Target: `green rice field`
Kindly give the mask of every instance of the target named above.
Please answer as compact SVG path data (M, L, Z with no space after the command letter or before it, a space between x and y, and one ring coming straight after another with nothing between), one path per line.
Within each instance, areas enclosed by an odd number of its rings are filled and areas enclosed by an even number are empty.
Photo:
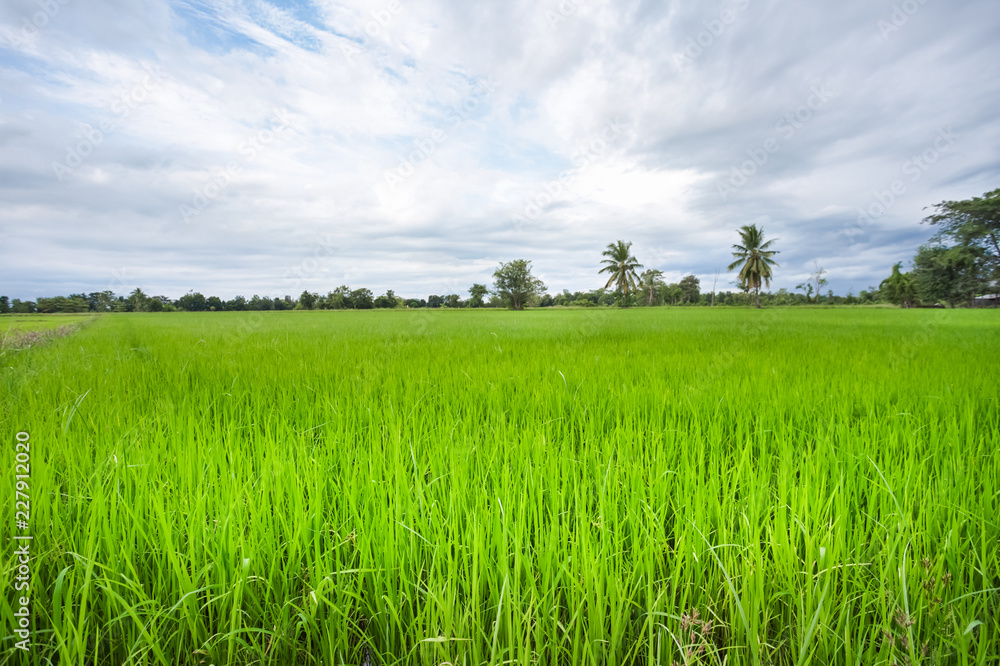
M17 650L14 583L1 598L0 664L530 665L998 664L1000 654L1000 312L979 310L643 308L505 311L358 311L105 315L67 337L0 354L0 422L7 444L0 490L8 536L15 533L15 435L30 441L31 649ZM16 541L6 539L5 580L14 581Z
M64 326L82 324L93 320L96 316L88 314L27 314L9 315L0 315L0 335L7 333L29 330L45 330L54 329Z

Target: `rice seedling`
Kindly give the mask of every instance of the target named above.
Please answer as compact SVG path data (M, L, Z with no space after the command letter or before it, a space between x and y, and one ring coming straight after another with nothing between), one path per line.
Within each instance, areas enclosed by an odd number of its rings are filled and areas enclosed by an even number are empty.
M4 356L0 396L4 433L31 433L33 646L25 655L5 631L0 663L148 664L991 664L1000 656L1000 390L1000 323L990 311L644 309L631 311L390 311L107 315L71 336ZM0 482L4 496L14 496L13 469ZM0 611L9 623L16 603L8 592ZM14 524L13 503L4 503L6 525ZM4 569L17 567L8 548Z

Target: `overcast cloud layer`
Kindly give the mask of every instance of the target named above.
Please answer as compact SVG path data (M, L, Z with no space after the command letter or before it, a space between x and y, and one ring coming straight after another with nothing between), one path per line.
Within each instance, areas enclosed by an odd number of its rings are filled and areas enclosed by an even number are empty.
M878 284L895 261L907 261L934 230L919 222L936 201L973 197L1000 186L1000 8L995 0L851 0L817 3L768 0L681 2L575 0L353 0L204 0L4 0L0 13L0 293L25 298L110 289L123 295L136 287L175 298L192 289L222 297L329 292L341 283L411 296L465 292L473 282L489 282L498 261L527 258L552 292L603 287L597 272L603 247L618 239L631 240L638 260L673 282L689 272L701 277L703 290L734 288L726 268L739 225L757 222L781 252L774 288L793 288L821 265L837 294Z

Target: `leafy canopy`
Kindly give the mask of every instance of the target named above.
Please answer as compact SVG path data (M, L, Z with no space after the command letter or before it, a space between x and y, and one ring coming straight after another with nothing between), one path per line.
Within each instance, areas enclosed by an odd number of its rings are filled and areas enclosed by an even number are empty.
M627 307L629 295L636 291L636 284L639 279L635 270L643 267L632 254L630 250L632 243L619 240L615 243L610 243L602 254L605 258L601 263L605 265L598 273L609 273L610 277L604 288L609 288L614 284L617 292L621 298L620 304Z
M757 297L757 307L760 307L759 291L762 284L769 286L773 274L772 267L779 265L771 258L779 252L769 249L774 240L764 241L764 232L755 225L743 225L739 231L741 238L741 243L733 245L733 255L735 259L728 267L729 271L741 266L738 278L741 288L755 290Z
M974 289L973 283L979 278L992 281L995 289L1000 287L1000 187L982 196L960 201L943 201L933 206L934 212L922 221L939 226L939 230L931 242L945 244L951 241L968 251L953 254L945 262L952 271L960 267L966 273L960 280L969 289ZM975 257L975 268L969 261Z
M502 299L509 309L516 310L522 310L527 302L533 297L537 296L544 292L546 288L543 282L531 275L531 261L520 259L500 264L494 273L494 293Z
M880 283L879 290L889 302L905 308L914 306L917 301L916 283L912 274L901 272L902 261L893 266L891 275Z

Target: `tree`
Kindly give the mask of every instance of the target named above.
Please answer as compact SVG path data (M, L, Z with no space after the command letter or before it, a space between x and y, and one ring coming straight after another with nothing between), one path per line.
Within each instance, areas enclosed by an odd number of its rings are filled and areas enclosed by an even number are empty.
M616 290L621 299L618 303L623 307L628 307L629 295L635 291L638 279L635 270L643 267L630 252L632 243L619 240L615 243L609 244L601 256L608 257L600 262L605 265L598 273L610 273L610 278L603 289L608 289L612 284L616 285Z
M769 286L772 275L772 266L779 266L772 258L778 252L769 249L774 240L764 242L764 233L754 225L745 225L740 228L741 244L733 244L733 255L736 260L727 267L731 271L742 264L738 277L741 288L745 290L754 289L756 296L756 307L760 309L760 288L762 284Z
M531 275L531 261L520 259L500 264L494 273L494 292L502 301L505 306L513 310L523 310L528 300L544 292L546 288L541 280Z
M902 262L897 262L892 268L892 274L880 283L879 290L889 302L905 308L912 307L916 302L916 285L912 274L901 272Z
M11 309L9 297L5 296L0 296L0 314L6 314L10 313Z
M664 284L662 278L663 272L656 269L648 269L640 275L639 283L641 291L647 298L647 305L652 306L660 288Z
M255 294L254 294L248 303L247 309L255 311L266 311L273 310L274 308L273 300L269 297L261 297Z
M376 298L374 304L376 308L389 309L397 307L397 298L392 289L389 289L385 294Z
M92 292L87 295L87 299L90 310L100 312L107 312L113 310L115 299L114 293L110 290L106 290L101 292Z
M806 292L807 302L814 290L815 291L817 304L819 302L819 298L823 288L828 284L828 280L823 277L827 272L826 270L817 264L815 272L809 275L809 280L796 286L796 289L800 289ZM815 290L813 287L815 284Z
M459 295L455 294L450 294L444 297L444 305L448 308L460 308L462 305L462 303Z
M304 290L298 300L298 304L301 309L311 310L315 308L319 297L318 294L312 293L307 290Z
M440 308L444 303L444 297L438 295L432 294L427 297L427 308Z
M1000 278L1000 187L979 197L960 201L943 201L933 206L935 212L922 221L939 226L940 230L932 240L935 244L949 240L972 251L982 266L981 275L993 281L995 288L1000 288L997 282ZM973 254L965 254L963 258L968 259Z
M693 303L697 303L700 295L700 281L695 275L688 275L683 278L678 285L682 293L682 302Z
M128 300L130 304L130 310L134 312L143 312L148 311L149 301L149 297L140 288L136 288L129 296Z
M951 308L961 303L971 304L976 295L986 288L987 282L981 274L986 268L981 261L984 250L976 245L957 245L949 248L942 246L922 246L914 259L913 279L917 295L925 302L931 303L946 302Z
M474 283L468 291L469 291L471 297L468 303L469 307L478 308L483 307L485 297L489 292L488 288L482 284Z
M786 288L781 288L775 295L772 302L776 305L781 306L789 305L793 303L793 295L788 292Z
M201 293L195 292L190 292L179 298L177 302L178 307L186 311L204 311L208 309L206 298Z
M368 288L360 288L351 291L350 298L352 304L355 309L374 309L374 301L373 294Z
M345 285L341 285L327 295L327 304L330 309L348 309L353 307L351 300L351 290L349 286Z
M665 303L669 303L671 305L676 305L683 298L683 292L679 284L675 283L671 283L660 287L660 297Z
M226 302L224 308L225 310L234 311L242 311L247 309L247 301L242 295L238 295L231 300Z
M869 286L867 290L861 290L858 296L858 300L860 304L874 303L877 301L880 295L878 290L879 289L873 286Z

